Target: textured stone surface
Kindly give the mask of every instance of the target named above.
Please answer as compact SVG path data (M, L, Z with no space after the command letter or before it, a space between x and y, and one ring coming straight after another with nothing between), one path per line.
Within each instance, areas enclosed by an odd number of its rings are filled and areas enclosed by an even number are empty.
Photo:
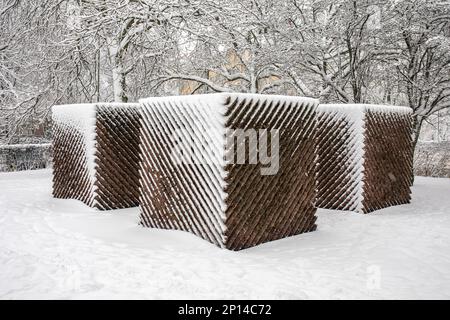
M450 141L434 142L422 142L420 140L416 147L414 159L414 171L415 175L421 176L442 177L450 178Z
M320 105L318 109L318 122L317 145L318 162L317 167L318 207L332 209L348 210L366 213L386 207L410 202L413 154L411 136L411 114L409 108L369 105Z
M47 168L51 166L52 151L51 144L29 144L7 145L0 145L0 172L7 171L13 171L30 170Z
M138 205L139 195L139 142L140 116L138 104L94 104L92 105L81 105L57 106L53 108L54 130L53 148L54 160L53 195L57 198L66 198L77 199L92 207L103 210L132 207Z

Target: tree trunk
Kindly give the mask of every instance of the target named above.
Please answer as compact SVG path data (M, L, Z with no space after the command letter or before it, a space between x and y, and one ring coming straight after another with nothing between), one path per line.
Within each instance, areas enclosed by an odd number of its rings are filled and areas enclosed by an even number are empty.
M415 152L418 141L420 134L421 129L423 122L423 117L416 115L414 115L413 118L412 138L413 156L414 157L415 157ZM414 183L414 172L412 175L411 181L411 185L415 184ZM413 157L413 162L414 164L414 159Z
M413 148L415 151L416 145L417 145L421 129L423 122L423 117L416 115L414 116L413 117L412 140L413 144Z
M126 80L125 75L124 75L122 66L119 63L114 66L112 71L113 75L114 102L123 102L125 103L128 102L128 98L126 94Z
M114 102L124 102L124 103L128 102L128 98L126 94L126 76L124 72L123 63L123 58L119 49L119 44L118 46L117 40L112 40L110 48L109 47L110 60L112 64L113 91L114 97Z

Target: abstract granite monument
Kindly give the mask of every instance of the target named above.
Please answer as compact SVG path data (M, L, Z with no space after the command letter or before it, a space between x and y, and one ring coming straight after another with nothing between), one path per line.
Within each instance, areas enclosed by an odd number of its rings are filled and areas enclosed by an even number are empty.
M132 207L138 205L139 197L139 139L140 121L139 104L116 104L100 103L96 104L82 104L53 106L52 111L54 126L53 151L54 155L53 168L53 196L58 198L78 199L90 206L103 210Z
M315 230L316 210L314 203L316 195L314 177L315 157L315 132L317 100L308 98L253 94L222 93L214 94L142 99L141 172L141 224L147 227L184 230L195 234L223 248L238 250L281 238Z
M410 108L402 107L358 104L326 105L321 104L318 109L317 138L317 181L318 195L317 206L321 208L347 210L366 213L386 207L410 202L412 172L413 150L411 136L412 125Z

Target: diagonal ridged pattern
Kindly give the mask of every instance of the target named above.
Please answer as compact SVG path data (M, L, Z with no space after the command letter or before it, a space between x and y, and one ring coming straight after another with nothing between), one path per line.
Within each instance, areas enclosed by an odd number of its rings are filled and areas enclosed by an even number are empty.
M109 105L107 104L99 104L97 108L96 135L97 146L96 153L96 162L97 166L96 175L96 204L97 208L105 210L112 209L125 208L138 206L139 202L139 158L140 149L139 145L140 125L140 114L138 105L120 104Z
M80 200L89 206L93 206L94 200L93 184L87 164L87 156L85 147L86 143L84 134L72 126L59 123L53 125L53 193L54 198L73 199Z
M54 196L60 198L71 198L80 200L90 206L103 210L132 207L138 205L139 197L139 155L140 113L138 104L92 104L90 105L79 105L57 106L53 108L54 130L54 136L53 145L55 158L53 192Z
M214 94L146 99L142 100L141 163L141 223L148 227L183 230L191 232L221 247L236 250L292 235L315 230L314 148L315 110L318 102L311 99L256 95L228 94ZM236 164L224 156L230 153L236 157L237 147L228 147L226 134L237 129L279 129L279 171L273 175L261 175L261 163ZM183 151L193 151L189 161L179 161L179 157L174 157L174 150L179 150L179 141L191 143ZM246 154L246 160L250 160L251 149ZM258 147L249 144L250 148Z
M317 176L316 180L318 193L317 200L317 207L323 208L356 211L359 209L362 189L363 159L361 151L363 147L362 140L363 131L362 122L362 118L363 114L357 109L350 107L346 113L331 109L326 106L320 105L318 111L317 137L316 150L318 156L317 161Z
M373 109L366 112L365 149L365 162L364 171L365 175L364 184L364 189L363 210L366 213L390 206L409 203L411 199L411 180L413 176L413 151L411 135L412 131L412 120L410 114L406 113L387 113Z
M149 102L145 102L142 109L141 162L141 221L144 226L189 231L221 247L225 241L224 236L225 225L224 201L225 197L223 180L225 176L224 167L221 151L225 142L221 140L225 132L223 112L225 108L216 105L215 101L204 101L190 97L190 99L180 99L176 102L169 99L154 99ZM205 156L208 164L198 164L180 163L173 156L173 152L176 148L174 137L189 141L193 140L199 143L193 145L196 156ZM201 152L204 145L205 153Z
M275 99L241 98L237 96L229 99L227 112L228 118L226 126L232 129L280 129L279 146L279 172L274 175L260 175L261 163L254 165L230 163L226 169L228 173L226 180L227 184L225 191L228 196L226 200L227 207L226 214L226 247L233 249L242 249L266 242L306 232L315 230L315 214L314 201L315 197L314 180L314 145L315 113L316 105L307 101L286 101Z
M320 105L318 109L318 122L317 145L318 164L316 173L318 194L317 206L321 208L347 210L366 213L389 206L410 202L410 184L412 172L411 118L409 109L401 107L395 107L368 105Z

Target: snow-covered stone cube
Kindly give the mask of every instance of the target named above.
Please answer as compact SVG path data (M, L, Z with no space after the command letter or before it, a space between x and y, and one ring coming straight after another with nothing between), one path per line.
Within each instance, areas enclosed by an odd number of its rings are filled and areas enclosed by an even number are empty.
M318 109L317 140L317 148L318 160L317 167L318 207L322 208L347 210L366 213L393 205L410 203L413 153L411 135L412 125L410 108L403 107L360 104L321 104Z
M53 151L54 155L53 168L53 196L59 198L78 199L90 206L103 210L132 207L137 206L139 199L139 141L140 119L139 104L98 103L96 104L79 104L54 106L52 110L53 126Z
M315 230L315 213L314 200L316 195L314 177L315 158L314 133L318 101L310 98L234 93L213 94L141 99L142 111L141 160L141 224L148 227L185 230L195 234L221 247L236 250L253 246L261 243Z

